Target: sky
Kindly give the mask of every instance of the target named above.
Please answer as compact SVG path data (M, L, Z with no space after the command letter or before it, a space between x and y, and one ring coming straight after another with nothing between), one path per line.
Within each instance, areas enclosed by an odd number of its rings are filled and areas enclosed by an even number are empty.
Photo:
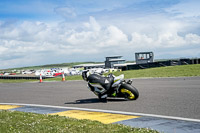
M200 57L200 0L5 0L0 0L0 69L40 65L73 62L87 62L85 61L101 62L105 61L106 56L122 55L124 60L131 61L135 60L134 52L140 52L153 51L156 59L187 58L193 58Z

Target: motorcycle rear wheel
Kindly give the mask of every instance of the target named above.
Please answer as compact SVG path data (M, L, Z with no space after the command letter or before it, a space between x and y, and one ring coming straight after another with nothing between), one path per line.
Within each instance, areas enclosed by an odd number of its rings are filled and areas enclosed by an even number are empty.
M128 100L135 100L139 97L139 93L137 89L133 86L129 84L123 84L121 87L120 91L127 101Z

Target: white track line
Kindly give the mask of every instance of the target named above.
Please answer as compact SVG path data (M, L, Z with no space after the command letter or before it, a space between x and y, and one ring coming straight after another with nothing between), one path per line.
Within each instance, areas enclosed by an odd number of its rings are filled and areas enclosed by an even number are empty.
M70 107L57 106L47 105L34 104L30 104L14 103L0 103L2 105L15 105L28 106L43 107L58 108L66 109L81 110L88 111L103 112L109 113L124 114L129 115L144 116L152 117L163 118L169 119L180 120L187 121L196 122L200 122L200 120L198 119L185 118L179 117L167 116L161 115L149 114L139 113L129 112L117 111L109 110L93 109L86 108Z

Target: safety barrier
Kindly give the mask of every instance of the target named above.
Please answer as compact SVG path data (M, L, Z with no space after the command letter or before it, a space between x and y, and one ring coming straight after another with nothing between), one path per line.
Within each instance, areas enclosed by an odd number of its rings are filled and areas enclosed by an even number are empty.
M141 69L152 68L157 67L170 66L181 65L196 64L200 64L200 58L190 59L189 58L187 59L171 60L164 61L160 61L148 63L140 64L128 65L124 68L121 69L125 70L134 70Z

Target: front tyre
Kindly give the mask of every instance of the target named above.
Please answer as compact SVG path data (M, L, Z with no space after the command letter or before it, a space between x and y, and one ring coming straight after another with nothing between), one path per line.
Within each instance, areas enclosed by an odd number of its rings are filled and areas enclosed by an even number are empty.
M125 98L125 99L130 100L135 100L139 97L139 93L137 89L133 86L129 84L122 84L120 88L120 91Z

